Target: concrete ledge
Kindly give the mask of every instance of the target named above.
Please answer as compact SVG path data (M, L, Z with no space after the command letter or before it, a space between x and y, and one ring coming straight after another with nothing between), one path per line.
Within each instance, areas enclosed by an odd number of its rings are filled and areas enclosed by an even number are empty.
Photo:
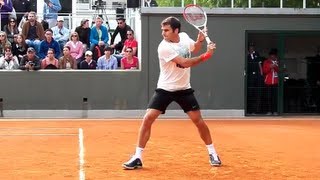
M86 111L78 110L3 110L3 118L58 118L56 119L63 118L97 118L106 119L110 118L115 119L119 118L120 119L139 119L143 117L146 110L90 110ZM240 118L244 117L244 110L201 110L203 118L229 117ZM167 110L165 114L160 116L159 118L188 118L186 114L181 110Z

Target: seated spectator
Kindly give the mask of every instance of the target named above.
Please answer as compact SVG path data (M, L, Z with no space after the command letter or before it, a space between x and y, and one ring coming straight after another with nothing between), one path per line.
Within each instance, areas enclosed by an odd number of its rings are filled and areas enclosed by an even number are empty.
M127 31L131 29L131 27L130 26L126 24L125 18L121 17L120 16L117 20L118 25L115 30L113 34L112 35L110 45L114 50L117 53L122 51L124 44L124 43L127 38ZM116 43L114 43L116 37L118 33L120 34L120 38L121 38L120 42Z
M99 42L99 45L94 47L93 52L93 59L99 59L102 55L103 57L105 47L107 47L102 43L104 42Z
M14 42L14 35L19 33L18 27L17 26L16 19L12 18L10 18L7 25L4 26L4 31L6 32L8 40L11 44Z
M75 32L77 32L79 37L78 40L82 42L84 47L83 53L84 52L90 47L90 37L91 29L89 27L89 20L87 19L83 19L80 26L76 27Z
M32 11L28 13L28 21L26 21L23 25L22 29L22 33L26 38L26 43L27 43L29 47L34 47L34 48L38 54L39 53L40 45L41 41L44 40L45 36L44 35L44 30L42 24L37 21L36 18L36 13Z
M1 26L1 30L3 30L4 26L8 23L9 19L9 15L10 15L9 13L13 11L13 5L11 0L0 0L0 12Z
M5 46L4 51L5 49L5 55L1 57L0 58L0 69L12 70L13 69L19 69L19 65L18 58L12 54L11 47L12 46Z
M28 19L28 12L26 12L20 21L17 22L19 22L18 27L18 31L21 32L22 32L22 28L24 24Z
M18 34L17 37L15 44L14 42L12 46L12 51L13 55L17 56L19 62L21 62L22 57L27 53L28 46L25 42L25 39L23 35L22 34Z
M108 29L103 25L102 26L103 19L99 16L97 16L95 20L95 27L94 25L91 29L90 38L90 50L93 51L94 47L100 44L105 44L103 45L108 46L109 37L108 33Z
M116 59L117 58L119 66L120 66L121 62L120 63L121 58L123 58L125 54L126 49L129 47L131 47L133 51L133 56L137 56L137 52L138 42L135 40L134 35L134 31L130 29L130 30L127 31L127 39L125 40L123 48L120 54L115 54Z
M126 69L124 70L133 69L139 69L139 61L137 57L132 55L133 50L132 49L131 47L128 47L126 50L125 56L121 59L121 69Z
M50 47L51 48L54 50L55 54L55 58L59 58L60 56L60 48L59 43L52 38L53 34L51 29L47 29L45 32L45 38L42 42L41 40L40 46L39 57L40 59L44 59L46 56Z
M1 31L0 32L0 58L2 55L3 57L5 53L4 50L5 46L11 46L11 44L8 40L7 38L7 34L5 32Z
M49 48L47 52L47 57L44 58L41 62L41 69L58 69L59 65L59 61L54 56L54 49L50 48Z
M63 55L64 56L60 57L59 62L59 69L77 69L77 63L74 57L73 58L70 52L70 48L69 46L65 46L63 49Z
M97 62L97 69L104 70L113 69L117 69L118 67L118 63L116 58L112 55L111 56L113 49L111 47L107 47L104 49L104 53L105 55L100 57Z
M78 65L79 65L83 58L84 48L83 49L83 44L80 40L79 42L79 36L77 32L72 32L74 33L71 33L70 41L67 42L66 45L67 46L70 48L70 53L72 57L76 59Z
M39 70L41 68L41 64L39 59L37 55L36 57L36 52L34 48L33 47L29 47L27 51L27 54L23 56L23 57L20 63L20 69L23 70L31 71L35 70Z
M68 29L63 26L64 21L63 17L58 17L57 21L57 25L51 28L53 32L53 39L57 41L59 43L61 52L64 47L68 41L69 39L70 33L69 29Z
M96 69L97 63L96 65L96 61L92 59L92 57L93 53L90 51L86 51L85 55L85 59L80 63L80 69Z

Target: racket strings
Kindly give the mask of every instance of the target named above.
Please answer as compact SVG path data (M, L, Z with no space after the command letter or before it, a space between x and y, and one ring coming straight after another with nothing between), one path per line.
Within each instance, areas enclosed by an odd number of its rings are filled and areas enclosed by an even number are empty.
M199 8L195 6L190 6L185 8L184 13L185 19L190 23L196 26L204 26L206 22L206 19L205 14L202 9Z

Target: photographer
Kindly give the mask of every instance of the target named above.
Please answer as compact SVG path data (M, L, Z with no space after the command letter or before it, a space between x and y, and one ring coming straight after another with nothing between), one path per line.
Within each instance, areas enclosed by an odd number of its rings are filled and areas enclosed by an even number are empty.
M4 56L3 55L0 59L0 69L12 70L13 69L19 69L19 65L18 58L12 54L11 47L12 46L5 46L4 51L5 51Z
M35 49L31 47L29 47L27 51L27 54L23 56L23 57L20 64L20 69L23 70L31 71L34 70L39 70L41 66L40 67L40 62L39 57L35 55Z

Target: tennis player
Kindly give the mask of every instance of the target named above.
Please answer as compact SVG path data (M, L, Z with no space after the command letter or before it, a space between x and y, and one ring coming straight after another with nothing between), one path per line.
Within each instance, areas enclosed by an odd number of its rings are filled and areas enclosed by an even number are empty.
M168 17L162 21L161 26L163 39L158 48L158 53L160 68L160 73L156 90L150 102L139 131L137 145L135 153L128 162L126 162L122 165L124 169L133 169L142 168L142 153L150 137L152 124L160 114L164 114L167 107L173 101L177 102L192 121L198 129L200 136L206 145L209 155L209 161L211 166L220 166L221 162L213 145L209 129L202 118L199 105L194 95L194 91L191 87L190 82L190 68L208 60L212 55L216 47L214 43L208 44L207 51L199 56L191 57L191 52L195 53L199 51L205 38L203 34L199 32L196 42L189 37L186 33L180 32L181 24L177 18L173 17Z

